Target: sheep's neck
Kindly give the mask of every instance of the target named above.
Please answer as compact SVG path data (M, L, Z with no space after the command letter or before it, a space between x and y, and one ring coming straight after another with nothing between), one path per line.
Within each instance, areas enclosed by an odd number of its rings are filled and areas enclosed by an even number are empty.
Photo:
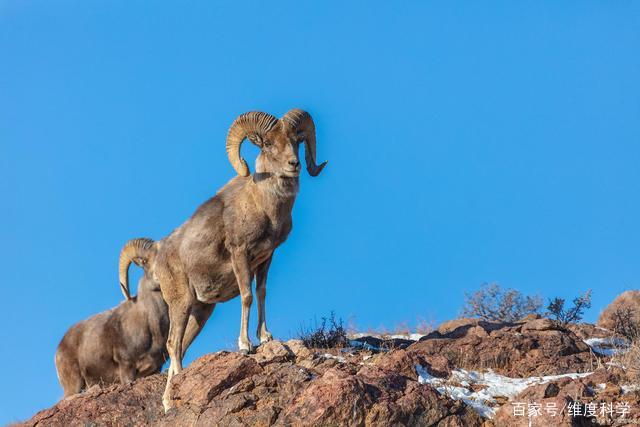
M259 204L276 215L285 211L291 212L299 187L299 180L297 177L293 178L284 178L269 174L270 175L258 173L254 175L253 183L257 189L256 194L259 198Z

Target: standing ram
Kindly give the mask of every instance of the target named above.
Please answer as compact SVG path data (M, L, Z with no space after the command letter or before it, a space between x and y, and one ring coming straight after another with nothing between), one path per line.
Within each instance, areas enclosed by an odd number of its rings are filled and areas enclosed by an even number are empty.
M169 307L170 327L167 348L171 360L163 402L166 411L171 407L170 386L172 377L182 370L182 359L185 351L211 314L216 303L224 302L240 295L242 308L238 345L241 352L253 351L248 332L249 311L253 300L251 285L255 276L258 302L258 338L261 343L273 339L266 325L265 310L266 280L274 250L285 241L292 227L291 213L298 190L300 167L298 152L299 144L304 141L307 170L311 176L317 176L327 163L316 165L316 139L314 122L307 112L293 108L280 119L262 112L251 112L240 115L233 123L228 133L226 144L227 155L238 176L229 181L216 195L198 208L191 218L158 243L157 256L149 268L160 285L163 296ZM256 171L252 176L246 162L240 155L240 146L246 138L261 149L256 161Z

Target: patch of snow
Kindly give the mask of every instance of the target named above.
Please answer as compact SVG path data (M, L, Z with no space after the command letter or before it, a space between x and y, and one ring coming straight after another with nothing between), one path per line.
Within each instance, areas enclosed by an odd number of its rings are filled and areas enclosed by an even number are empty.
M623 394L627 394L626 393L640 390L640 385L634 384L630 384L628 385L621 385L621 387Z
M585 339L584 342L595 352L605 356L612 356L623 353L627 350L629 345L627 341L620 338L616 338L610 337L608 338L593 338Z
M442 378L438 378L431 375L420 365L416 365L416 370L418 374L418 381L422 384L429 384L435 387L438 392L455 400L461 400L478 412L482 416L488 418L492 418L495 412L495 410L488 403L478 396L474 396L474 392L464 387L455 386L446 384L447 380Z
M421 365L416 365L419 383L432 385L438 392L455 400L461 400L473 408L483 417L492 418L495 414L497 407L496 397L505 397L510 400L530 386L537 384L543 384L563 378L575 379L585 377L592 373L575 373L537 377L519 378L511 378L497 374L490 370L484 373L461 369L452 371L452 375L448 379L431 376ZM470 385L477 385L486 386L479 390L474 392Z
M364 333L355 333L348 336L352 339L354 339L361 338L369 336L373 336L375 335Z
M348 335L350 339L355 339L367 337L371 337L381 339L383 340L388 339L404 339L408 340L417 341L425 335L420 333L400 334L395 334L391 335L370 333L356 333Z
M349 344L352 348L373 351L375 352L388 351L388 349L379 347L363 341L359 341L358 339L365 338L369 337L379 339L383 341L391 339L404 339L412 341L418 341L425 335L417 333L405 334L385 335L365 333L356 333L350 335Z
M345 358L341 356L337 356L327 353L323 354L321 354L321 357L328 359L332 359L336 360L341 363L345 363L346 361L346 359Z
M416 371L418 375L418 382L421 384L435 384L444 379L436 377L435 377L428 373L428 372L422 365L418 364L416 366L415 364Z
M387 349L380 348L378 347L365 342L354 340L350 340L349 343L350 347L366 350L378 352L381 351L387 351Z
M607 389L606 388L606 383L599 383L601 384L597 384L598 389L603 390Z
M424 336L426 336L423 334L415 333L412 333L408 334L400 334L390 335L389 338L394 339L404 339L408 340L417 341Z

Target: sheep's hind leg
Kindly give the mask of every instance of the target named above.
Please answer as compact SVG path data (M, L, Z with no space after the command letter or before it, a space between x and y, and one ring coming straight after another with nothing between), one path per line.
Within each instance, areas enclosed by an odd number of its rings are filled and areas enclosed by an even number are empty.
M186 352L195 338L197 337L215 308L215 304L196 303L195 307L192 307L188 322L182 343L182 357L184 358Z
M237 251L233 253L231 258L233 270L237 281L240 293L242 306L241 315L240 334L238 340L238 346L241 353L247 354L253 351L253 347L249 338L248 332L249 314L253 298L251 287L252 276L246 255L241 251Z
M182 370L182 344L190 312L190 304L185 294L181 299L167 301L169 308L169 317L170 321L169 334L167 342L167 349L170 359L170 365L168 371L168 376L165 390L163 394L163 406L166 412L173 407L173 401L171 397L171 381L174 375L178 373Z
M85 386L85 382L79 370L76 366L72 367L61 367L57 366L58 370L58 374L59 380L63 389L65 398L70 396L81 392Z
M272 334L268 330L266 324L265 299L266 299L266 285L268 272L272 258L271 257L258 267L256 274L256 293L258 301L258 316L257 337L261 344L273 340Z

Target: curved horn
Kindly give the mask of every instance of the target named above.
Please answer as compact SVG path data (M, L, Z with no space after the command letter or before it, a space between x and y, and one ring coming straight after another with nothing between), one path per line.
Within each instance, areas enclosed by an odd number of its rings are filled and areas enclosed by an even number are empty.
M226 142L226 149L229 160L236 171L241 176L248 176L250 172L247 164L240 154L240 147L245 138L247 138L256 145L260 145L263 137L270 130L277 124L277 119L273 116L269 114L261 112L249 112L241 115L234 121L229 130Z
M120 286L123 294L127 300L131 300L128 272L131 262L146 269L150 259L153 254L152 249L154 244L153 240L146 238L139 238L128 241L121 250L119 261L119 276Z
M310 114L305 111L298 109L291 109L280 119L297 130L297 132L301 134L305 143L305 158L306 160L308 173L312 176L317 176L323 169L327 163L326 161L319 165L316 164L316 139L315 126Z

